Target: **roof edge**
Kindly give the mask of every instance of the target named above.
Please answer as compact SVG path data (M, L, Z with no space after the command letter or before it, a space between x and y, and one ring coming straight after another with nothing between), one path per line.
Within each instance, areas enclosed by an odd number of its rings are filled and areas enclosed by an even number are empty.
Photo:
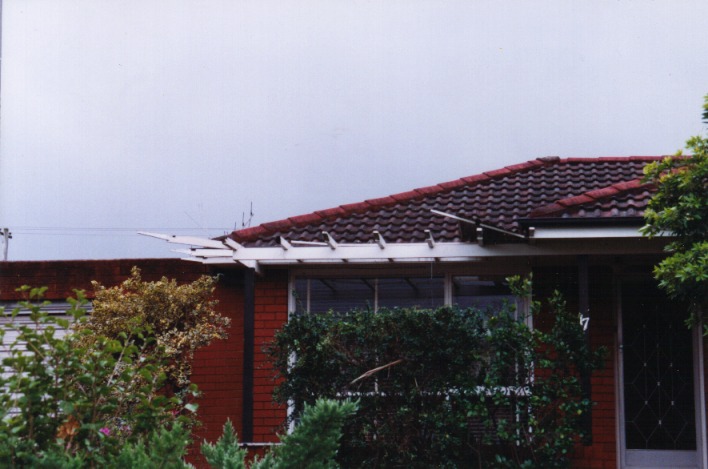
M219 237L224 238L229 237L240 242L253 241L262 236L276 233L278 230L308 225L314 221L322 221L332 218L363 212L372 208L381 208L399 203L424 197L431 194L443 192L464 186L479 183L506 176L538 167L562 162L561 157L542 157L534 160L466 177L429 186L421 187L387 196L315 211L307 214L264 223L257 226L234 231L228 235Z
M394 204L422 198L429 195L449 191L460 187L473 185L531 170L540 167L558 164L577 163L589 163L605 161L646 161L647 163L665 158L665 156L637 156L621 157L561 158L557 156L547 156L517 164L429 186L423 187L378 198L368 199L362 202L346 204L301 215L264 223L257 226L234 231L227 235L216 239L229 237L239 242L249 242L254 241L261 237L274 234L281 230L299 227L347 215L365 212L370 209L380 209Z

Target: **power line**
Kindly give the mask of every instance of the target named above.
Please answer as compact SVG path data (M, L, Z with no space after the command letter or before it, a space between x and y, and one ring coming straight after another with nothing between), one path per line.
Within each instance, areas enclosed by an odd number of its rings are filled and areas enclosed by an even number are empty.
M101 232L106 231L125 232L150 231L200 231L205 229L212 231L231 231L231 229L226 227L208 227L204 228L186 227L131 227L127 228L109 227L39 227L17 226L12 229L16 231L97 231Z
M96 227L34 227L20 226L13 229L13 233L17 236L57 236L90 237L118 237L137 236L137 231L149 231L162 232L172 234L197 234L209 236L208 232L214 233L215 236L231 232L229 228L217 227L202 229L191 227L156 227L148 228L142 227L138 228Z

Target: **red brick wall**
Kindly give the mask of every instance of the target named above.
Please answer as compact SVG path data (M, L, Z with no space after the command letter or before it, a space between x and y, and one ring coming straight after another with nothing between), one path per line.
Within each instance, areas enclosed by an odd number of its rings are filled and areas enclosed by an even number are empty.
M608 353L604 368L592 375L592 399L596 404L592 410L592 444L588 446L578 445L573 460L573 467L581 469L614 469L617 463L616 418L615 354L616 350L616 324L612 283L612 274L609 267L590 267L589 278L590 340L593 347L606 346ZM570 311L578 311L577 266L562 266L560 267L545 267L534 271L534 297L541 300L548 297L556 288L563 293ZM542 313L540 320L535 322L536 327L547 327L548 317L544 318Z
M254 371L254 388L253 405L254 409L253 428L254 442L277 442L276 431L282 431L287 414L286 406L274 404L272 395L275 386L274 373L263 348L272 340L274 333L288 321L288 280L286 272L270 272L263 278L256 278L255 294Z
M215 295L218 301L217 310L223 315L231 319L231 325L228 331L229 339L216 341L207 347L197 351L195 355L192 378L193 382L197 384L202 394L199 404L198 415L203 425L195 430L195 443L199 444L205 439L212 442L219 438L226 420L230 419L238 433L242 434L243 373L243 287L239 280L223 276L219 281Z
M138 266L141 270L143 279L148 281L160 279L163 275L181 282L191 281L208 272L204 265L173 259L120 259L116 260L54 261L34 261L0 262L0 300L11 301L24 298L14 290L24 284L34 287L47 286L46 299L57 301L74 295L74 289L84 289L88 297L92 297L91 281L95 280L106 286L116 285L129 277L133 266Z
M592 399L596 404L592 411L592 430L593 438L591 446L578 446L576 456L573 468L614 469L617 464L617 412L616 405L617 399L616 373L615 369L617 348L616 337L617 328L612 283L612 272L608 269L593 269L590 276L590 339L593 347L604 346L608 352L604 368L594 373L592 380Z

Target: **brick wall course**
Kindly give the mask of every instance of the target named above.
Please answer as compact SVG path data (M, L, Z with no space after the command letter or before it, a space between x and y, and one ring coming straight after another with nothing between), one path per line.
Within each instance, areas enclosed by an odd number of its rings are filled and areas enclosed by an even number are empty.
M278 382L274 379L275 373L268 361L268 357L264 349L272 340L276 331L286 323L288 318L288 280L286 272L269 272L266 278L256 278L254 305L255 316L254 321L254 389L253 404L254 412L253 433L255 442L277 442L276 432L283 430L287 415L287 407L273 403L273 391Z
M614 355L616 338L616 330L614 314L614 305L612 295L611 273L607 267L592 267L589 272L590 342L593 347L605 346L609 350L604 369L595 372L591 378L592 400L597 403L592 410L592 444L588 446L578 445L574 455L572 467L582 469L615 468L617 455L616 428L616 390L614 365L615 361ZM534 296L541 299L546 298L556 289L563 294L570 311L577 310L578 298L577 267L559 266L534 270ZM541 318L538 327L548 327L548 319Z

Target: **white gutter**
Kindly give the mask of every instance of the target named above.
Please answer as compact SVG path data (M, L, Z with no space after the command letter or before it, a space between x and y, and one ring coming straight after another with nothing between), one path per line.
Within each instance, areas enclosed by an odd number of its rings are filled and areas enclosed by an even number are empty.
M607 239L630 238L643 238L638 227L634 226L599 226L592 227L570 226L555 226L551 227L543 226L537 226L530 229L533 239L537 240L574 239Z

